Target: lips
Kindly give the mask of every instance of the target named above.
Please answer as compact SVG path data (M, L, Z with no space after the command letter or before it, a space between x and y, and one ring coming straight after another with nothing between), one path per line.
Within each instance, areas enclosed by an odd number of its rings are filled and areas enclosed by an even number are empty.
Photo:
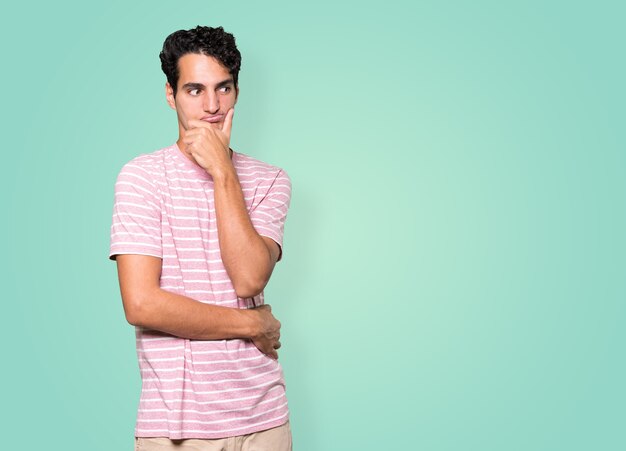
M223 121L224 117L224 115L215 115L211 116L206 116L201 119L202 120L210 123L214 123L218 122Z

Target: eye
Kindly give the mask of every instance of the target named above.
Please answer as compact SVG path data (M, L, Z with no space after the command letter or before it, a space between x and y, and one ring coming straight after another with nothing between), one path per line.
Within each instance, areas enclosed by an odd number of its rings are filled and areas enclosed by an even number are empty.
M227 93L231 91L232 88L229 86L224 86L220 88L219 87L219 91L223 93Z
M192 96L197 96L199 95L201 90L196 88L197 89L192 89L187 92Z

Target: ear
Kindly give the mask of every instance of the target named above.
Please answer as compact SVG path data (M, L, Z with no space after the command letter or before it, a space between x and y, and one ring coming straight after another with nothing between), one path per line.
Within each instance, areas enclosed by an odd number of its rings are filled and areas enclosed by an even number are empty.
M239 94L239 86L236 86L235 90L236 90L235 102L236 104Z
M165 90L166 98L167 102L172 109L176 110L175 98L174 95L173 90L169 82L166 82L165 86Z

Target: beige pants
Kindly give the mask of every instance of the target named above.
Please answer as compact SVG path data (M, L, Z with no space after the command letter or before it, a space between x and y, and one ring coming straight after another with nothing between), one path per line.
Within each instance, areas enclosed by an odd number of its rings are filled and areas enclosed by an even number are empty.
M157 450L162 451L177 450L210 451L292 451L292 439L289 421L281 426L251 434L221 439L189 439L173 440L166 438L151 438L135 437L135 451L146 451Z

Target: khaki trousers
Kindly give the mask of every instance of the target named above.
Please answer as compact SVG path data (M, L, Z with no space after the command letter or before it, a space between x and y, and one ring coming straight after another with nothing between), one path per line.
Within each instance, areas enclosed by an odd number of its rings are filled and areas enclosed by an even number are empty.
M250 434L220 439L187 439L173 440L166 438L153 438L135 437L135 451L150 451L154 450L163 451L177 450L202 451L292 451L292 439L289 421L283 425L270 429Z

